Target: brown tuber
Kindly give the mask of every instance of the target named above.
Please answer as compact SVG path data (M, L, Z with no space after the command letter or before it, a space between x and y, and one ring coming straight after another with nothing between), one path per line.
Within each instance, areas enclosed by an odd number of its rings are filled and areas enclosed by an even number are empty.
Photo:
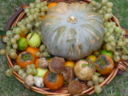
M83 85L80 81L74 80L73 80L69 83L68 88L68 90L70 94L74 95L78 95L81 94L82 91L87 89L87 87L84 83L84 87Z
M69 67L65 67L64 72L63 70L63 74L65 81L69 82L74 79L74 74L73 70L74 72L73 68Z
M64 71L65 66L64 65L65 61L64 58L58 57L54 57L51 61L51 63L50 61L48 66L50 71L56 73L62 73L60 72Z
M43 68L47 68L48 66L48 61L44 58L40 58L38 59L39 67Z

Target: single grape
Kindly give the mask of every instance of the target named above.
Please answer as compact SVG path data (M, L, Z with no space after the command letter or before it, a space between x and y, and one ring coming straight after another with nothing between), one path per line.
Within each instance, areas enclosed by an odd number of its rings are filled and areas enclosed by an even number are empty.
M102 88L98 85L97 84L94 88L95 92L98 94L102 92Z
M9 55L12 59L16 59L17 57L17 56L16 52L10 52Z
M118 33L122 31L120 28L121 27L115 27L115 31Z
M39 27L41 24L41 22L36 22L35 25L37 27Z
M31 21L35 20L34 19L32 15L31 15L27 17L29 18L28 19Z
M108 28L113 28L111 27L115 28L116 24L115 22L110 22L109 25L110 23L110 27ZM112 14L111 13L111 15L112 15Z
M23 25L21 26L21 30L23 33L27 33L28 31L28 29Z
M113 6L113 3L112 2L109 2L105 4L110 8L114 7Z
M94 81L89 81L88 80L87 85L91 87L94 85L93 82Z
M8 69L5 73L5 75L9 77L12 76L13 70L12 69Z
M92 79L95 84L98 84L99 82L99 77L97 75L93 75Z
M35 18L39 17L40 14L36 13L37 14L33 14L33 18L37 19Z
M117 56L118 56L121 54L117 51L113 53Z
M107 11L108 13L112 13L112 9L110 8L108 8Z
M27 76L27 74L26 73L22 73L21 76L24 80Z
M25 8L24 11L25 9L25 13L29 13L30 12L30 8Z
M46 14L43 12L42 11L40 15L43 16Z
M10 50L11 49L10 46L7 46L6 48L6 52L7 54Z
M30 13L32 14L36 14L35 13L34 9L30 9Z
M108 51L112 51L113 49L113 48L109 43L108 45L107 43L106 48Z
M19 34L20 34L21 30L20 28L16 28L14 31L14 33Z
M18 71L22 68L18 65L15 65L13 68L14 71Z
M102 8L103 11L105 11L109 9L105 6L103 7Z
M103 5L107 5L105 4L109 1L107 0L102 0L101 3Z
M98 76L98 78L101 74L97 72L96 71L94 75Z
M109 27L108 32L112 34L114 32L114 28L110 28Z
M128 55L124 55L123 54L122 59L127 60L128 60Z
M37 9L41 8L41 3L37 3L36 6L36 8L39 8Z
M107 20L111 18L112 18L112 14L105 14L104 19Z
M116 46L116 43L112 41L111 43L110 41L110 45L114 47Z
M104 14L104 11L103 10L99 10L99 14Z
M32 26L31 24L27 24L26 26L29 30L30 28L31 30Z
M14 44L12 45L14 49L17 49L18 48L17 44Z
M111 27L109 22L105 22L104 25L106 29L107 27L107 31L109 27L110 28Z
M10 37L8 36L12 35L12 32L11 31L7 31L6 34L6 36Z
M23 69L19 69L21 70L18 70L18 73L21 77L23 73L24 74L25 73Z
M15 44L16 43L16 39L14 38L12 38L11 41L12 44Z
M29 24L31 22L30 19L26 18L23 20L25 20L25 24Z
M101 78L100 76L99 81L101 84L104 80L104 78L102 77Z
M47 5L47 1L41 2L44 4L44 6Z
M6 50L4 49L0 49L0 55L5 55L6 54Z
M108 37L108 40L111 42L115 40L114 35L113 37L112 35Z
M47 11L48 9L48 7L46 6L44 6L44 10Z
M27 68L26 73L29 74L33 74L33 70L31 68Z
M20 35L18 34L17 34L13 37L17 40L21 39L20 38Z
M38 52L36 54L37 57L40 57L40 54L42 53Z
M44 7L42 7L41 10L43 13L45 11Z
M93 1L91 1L91 3L94 7L95 6L97 2Z
M50 57L49 53L47 52L43 52L43 56L46 57Z
M35 4L34 3L30 3L30 7L33 8L35 7Z
M125 43L121 40L118 41L118 46L123 46L124 44Z
M108 30L105 35L107 38L107 39L111 38L111 36L112 36L110 31ZM108 37L109 37L110 38L108 38Z
M9 38L6 36L3 37L3 42L6 43L8 42Z
M10 49L10 53L15 52L17 51L14 49Z
M120 59L120 56L114 56L114 59L117 63Z
M42 52L43 51L46 49L45 45L41 45L39 50Z

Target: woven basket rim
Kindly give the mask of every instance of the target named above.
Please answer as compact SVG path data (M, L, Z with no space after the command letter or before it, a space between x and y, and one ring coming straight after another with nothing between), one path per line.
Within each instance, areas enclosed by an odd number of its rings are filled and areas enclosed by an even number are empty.
M17 72L13 71L13 74L17 80L21 82L25 87L34 91L41 94L50 95L58 95L69 96L70 95L66 89L63 89L62 93L56 92L58 91L54 92L50 92L46 90L48 90L48 88L39 88L34 86L30 87L25 84L23 79L21 77ZM117 72L118 72L120 68L119 63L114 70L113 68L113 70L109 76L108 74L108 77L104 80L105 81L101 83L100 86L102 87L110 83L117 74ZM23 10L14 21L15 22L9 23L11 24L10 27L15 26L16 26L17 22L21 20L25 15L25 13ZM90 95L94 93L94 87L92 87L88 89L83 91L81 94L86 94ZM13 67L14 65L12 62L11 58L7 55L6 56L8 61L8 65L9 67ZM120 26L119 20L114 16L113 15L112 21L116 22L117 26ZM91 0L87 0L87 2L91 2Z

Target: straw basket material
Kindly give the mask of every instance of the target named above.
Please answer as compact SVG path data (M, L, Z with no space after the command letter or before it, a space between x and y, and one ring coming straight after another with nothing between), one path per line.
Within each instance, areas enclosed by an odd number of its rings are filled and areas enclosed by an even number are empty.
M68 91L66 87L64 87L60 89L55 91L51 91L47 88L39 88L34 86L30 87L25 84L23 79L15 72L13 72L13 73L17 80L19 80L25 87L30 89L38 93L47 95L60 96L69 96L70 94L69 95ZM107 76L105 80L99 85L102 87L110 83L117 74L118 71L120 70L125 71L127 66L128 66L128 62L126 61L119 61L121 62L117 62L115 69L113 70L109 76ZM16 10L16 11L11 18L10 18L8 23L6 27L6 30L10 29L12 27L16 26L17 22L21 20L21 19L25 17L25 13L24 10L25 6L24 5L22 6ZM89 89L85 90L81 93L81 95L84 94L90 95L94 93L94 87L90 87ZM9 67L13 67L15 63L16 62L14 62L10 59L8 55L7 54L8 63ZM119 22L117 18L113 16L113 18L111 19L114 23L115 21L118 27L119 25L120 27ZM84 0L84 2L88 3L92 2L89 0ZM128 37L127 33L125 37ZM128 33L128 31L125 32Z

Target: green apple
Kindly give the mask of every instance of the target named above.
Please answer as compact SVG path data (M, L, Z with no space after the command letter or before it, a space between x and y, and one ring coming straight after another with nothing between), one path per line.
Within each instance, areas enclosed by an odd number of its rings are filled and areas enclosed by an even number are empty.
M26 49L28 47L28 43L26 38L20 38L17 42L18 46L18 50L22 50L21 51Z
M48 69L37 68L37 72L36 76L40 77L44 77L44 76L48 71Z
M35 32L32 32L28 34L27 37L28 42L29 46L34 47L39 47L41 43L41 38L39 34Z

